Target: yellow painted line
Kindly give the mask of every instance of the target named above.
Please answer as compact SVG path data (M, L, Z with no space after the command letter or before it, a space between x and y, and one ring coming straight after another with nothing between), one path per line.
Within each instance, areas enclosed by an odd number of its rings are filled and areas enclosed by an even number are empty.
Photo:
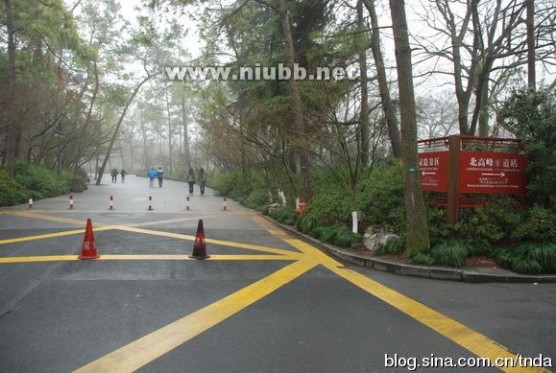
M257 255L210 255L209 261L266 261L270 260L285 261L298 260L299 256L258 255ZM0 257L0 264L19 263L43 262L66 261L72 261L79 260L77 255L54 255L48 256L43 256L9 257ZM102 256L98 260L197 260L185 255L135 255L131 254L127 255L121 255L105 254L97 253Z
M75 372L132 372L158 358L237 313L302 275L317 265L315 262L302 260L293 263L258 281L208 306L178 320L139 339L80 368Z
M13 263L19 263L42 262L65 261L71 261L78 260L78 255L56 255L52 256L43 256L21 257L0 257L0 264Z
M133 227L137 227L153 225L158 225L172 223L176 223L188 221L193 221L201 219L209 219L219 215L213 214L211 215L200 216L192 217L183 217L179 218L171 219L157 221L153 221L138 223L130 224L127 226Z
M316 248L302 241L295 239L290 239L286 241L306 254L314 258L334 273L342 277L368 293L376 297L425 325L469 351L478 356L488 358L493 364L498 358L519 359L517 355L495 341L475 331L461 323L435 310L361 274L343 267L340 263L326 255ZM506 372L550 372L549 370L542 368L499 368Z
M296 253L289 250L266 247L265 246L242 243L206 238L205 241L207 243L230 247L238 248L281 255L289 256ZM132 232L178 239L193 241L195 240L195 236L191 235L179 234L168 232L157 231L153 230L126 226L114 225L110 228Z
M9 211L3 211L3 214L16 216L26 218L50 221L62 223L66 223L74 225L85 225L86 220L82 220L66 218L59 217L53 216L45 215L41 214L43 213L27 211L29 212L19 211L13 211L7 210Z
M78 234L84 234L85 230L85 226L83 229L79 229L59 232L45 234L32 236L21 237L10 239L0 240L0 245L38 240L51 238L58 237L66 236ZM103 226L101 227L95 227L93 231L101 231L113 229L109 226Z

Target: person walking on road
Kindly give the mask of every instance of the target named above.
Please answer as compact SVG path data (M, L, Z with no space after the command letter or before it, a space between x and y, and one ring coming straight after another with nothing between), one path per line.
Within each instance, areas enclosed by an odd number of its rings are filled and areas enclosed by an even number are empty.
M150 186L151 188L154 187L154 180L156 176L157 178L157 171L153 168L152 168L147 172L147 176L149 177L150 182Z
M189 194L192 195L194 191L194 187L195 179L194 172L192 168L190 168L185 181L188 183L189 187Z
M200 168L198 175L198 181L200 189L200 193L202 197L203 196L205 192L206 179L206 175L204 169L202 168Z
M127 174L128 173L124 170L126 169L122 169L120 172L121 178L122 183L125 183L125 178Z
M118 170L115 168L111 170L112 183L116 183L117 182Z
M164 172L162 168L163 167L159 167L157 171L157 175L159 186L160 187L162 187L163 182Z

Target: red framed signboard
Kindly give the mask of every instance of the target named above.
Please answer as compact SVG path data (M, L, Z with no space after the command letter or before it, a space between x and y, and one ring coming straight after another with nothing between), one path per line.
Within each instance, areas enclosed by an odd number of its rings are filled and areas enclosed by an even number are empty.
M442 151L440 152L429 152L419 153L419 168L421 184L423 191L430 192L448 192L448 179L449 157L449 151Z
M525 156L519 154L495 152L475 151L461 151L459 154L459 193L482 194L525 194L527 185L526 167L527 163Z

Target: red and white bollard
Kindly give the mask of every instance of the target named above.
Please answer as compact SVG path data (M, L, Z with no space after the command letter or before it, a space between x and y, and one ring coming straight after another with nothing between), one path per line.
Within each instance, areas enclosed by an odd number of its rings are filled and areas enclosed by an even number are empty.
M186 210L189 211L190 209L190 198L188 195L186 198Z
M153 210L152 203L152 196L149 196L149 202L148 211L152 211Z
M33 197L31 196L29 196L28 201L28 209L32 209L33 207Z
M74 195L70 194L69 199L69 209L72 210L74 206L73 196Z
M113 210L114 205L113 204L113 196L110 196L109 210Z
M227 199L228 198L224 197L223 202L223 210L226 211L227 209Z

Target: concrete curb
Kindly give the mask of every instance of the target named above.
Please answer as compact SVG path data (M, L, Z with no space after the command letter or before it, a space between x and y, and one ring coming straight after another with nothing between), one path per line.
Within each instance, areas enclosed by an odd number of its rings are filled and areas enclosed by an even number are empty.
M261 215L266 219L281 227L283 229L311 243L323 251L343 261L357 265L364 268L401 275L443 280L459 281L473 283L484 283L488 282L507 283L556 283L556 275L521 275L507 270L495 269L486 273L482 272L478 269L462 269L442 267L411 265L374 257L362 256L322 242L314 238L297 231L294 227L282 224L265 215Z

